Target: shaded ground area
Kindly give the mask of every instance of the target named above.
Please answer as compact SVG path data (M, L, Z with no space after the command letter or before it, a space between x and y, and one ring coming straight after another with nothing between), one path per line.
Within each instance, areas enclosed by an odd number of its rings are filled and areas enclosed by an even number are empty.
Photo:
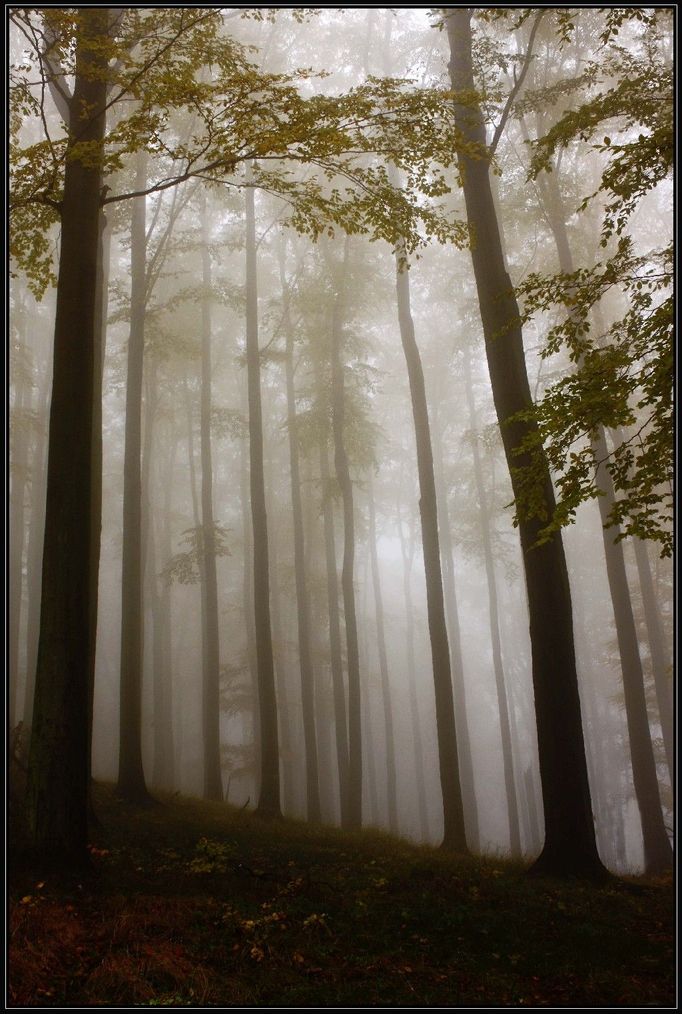
M525 877L519 866L492 860L461 861L430 848L415 847L372 831L351 835L289 821L267 824L224 805L174 799L146 810L120 803L109 787L97 787L96 808L102 824L92 831L92 872L82 878L57 880L16 856L13 863L10 912L10 1006L369 1007L489 1007L667 1007L674 1006L673 894L670 882L636 880L598 887Z

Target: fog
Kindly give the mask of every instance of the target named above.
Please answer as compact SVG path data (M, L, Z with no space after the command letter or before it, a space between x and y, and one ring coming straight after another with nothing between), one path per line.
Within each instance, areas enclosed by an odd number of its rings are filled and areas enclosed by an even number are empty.
M114 8L120 31L108 64L124 56L121 82L167 32L176 31L177 64L150 61L150 85L115 85L107 114L99 266L105 296L102 323L101 456L93 437L91 490L101 469L101 512L92 721L92 778L115 783L128 798L174 794L223 799L233 806L328 824L382 828L416 842L447 843L447 694L456 729L455 797L461 798L467 847L475 853L535 859L542 851L545 829L527 577L520 531L499 416L500 394L492 395L490 356L508 335L484 333L485 304L468 245L485 244L461 185L485 159L469 147L457 116L474 105L457 95L448 32L436 13L411 9L224 9L206 39L171 9ZM628 338L636 311L648 322L670 295L670 273L639 309L627 278L657 270L672 233L670 176L656 166L646 186L622 192L606 173L638 141L664 143L623 89L623 53L652 78L670 71L670 10L608 26L608 9L576 10L570 28L554 8L519 22L474 9L473 66L492 167L490 178L506 270L519 298L528 386L534 404L558 391L541 429L563 523L549 540L565 547L586 766L599 856L616 873L659 868L643 843L643 820L672 833L673 795L664 739L671 724L672 586L669 475L660 448L671 450L661 399L649 398L638 376L662 369L667 337L642 352ZM69 597L70 577L43 564L57 277L65 223L30 196L43 191L60 200L64 126L51 89L39 86L40 73L73 90L73 47L56 45L65 72L38 58L47 10L22 8L13 29L10 59L30 98L15 129L19 193L11 284L10 415L10 723L29 743L37 669L52 651L44 603ZM442 116L416 104L412 128L396 118L396 97L380 88L388 78L408 78L399 94L442 94ZM594 447L600 433L614 468L620 527L603 529L604 465ZM599 91L620 96L593 127L571 128L565 112L583 108ZM558 388L601 351L612 350L602 387L588 376L584 388ZM431 469L418 456L417 373L423 372ZM531 172L531 156L557 123L565 132L549 155L552 171ZM612 263L622 271L593 298L586 273ZM374 94L336 114L326 102L366 85ZM633 774L632 754L644 749L655 782ZM438 525L437 556L426 552L431 499ZM560 653L549 661L544 687L561 684ZM587 331L551 340L582 311ZM54 507L56 532L69 528L67 499ZM618 610L630 610L634 641L615 625ZM455 140L472 165L442 159ZM410 319L420 362L408 374ZM573 485L564 476L578 458L588 463ZM445 655L437 648L438 614L448 630ZM622 229L605 234L604 220L623 212ZM628 470L614 452L623 442L633 448ZM605 541L619 557L607 572ZM542 277L561 276L538 297ZM433 670L447 668L447 693ZM625 236L630 260L616 261Z

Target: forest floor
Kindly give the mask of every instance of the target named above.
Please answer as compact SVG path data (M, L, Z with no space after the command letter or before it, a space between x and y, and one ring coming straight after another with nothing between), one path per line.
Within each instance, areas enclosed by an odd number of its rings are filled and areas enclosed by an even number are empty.
M362 1007L674 1007L674 898L671 882L630 878L599 887L525 875L521 866L495 859L459 859L429 847L417 847L375 831L349 834L288 820L269 823L227 806L173 797L156 806L141 809L120 802L110 787L96 787L96 811L101 823L92 833L92 871L79 878L55 878L15 856L10 884L9 1007Z

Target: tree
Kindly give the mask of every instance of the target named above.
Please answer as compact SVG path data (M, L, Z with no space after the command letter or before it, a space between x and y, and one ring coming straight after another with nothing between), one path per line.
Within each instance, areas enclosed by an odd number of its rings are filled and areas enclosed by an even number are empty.
M50 417L46 517L43 555L41 617L28 778L28 812L33 844L43 855L68 864L80 864L86 860L90 689L90 645L93 634L89 592L91 565L90 540L91 522L92 410L95 379L96 286L105 117L106 79L109 51L109 13L107 9L81 9L78 16L73 97L71 101L61 207L62 223L54 348L54 371Z
M547 336L546 357L565 347L576 367L571 374L550 387L535 409L538 431L557 479L560 499L547 527L547 532L571 521L580 502L601 496L596 477L597 459L589 438L599 427L622 428L624 439L617 442L604 463L615 488L606 523L620 526L619 538L631 535L657 542L665 556L672 552L672 391L673 345L672 244L641 251L627 227L644 199L671 176L673 155L673 71L661 51L663 37L670 26L668 10L621 9L606 11L599 56L586 64L582 78L593 86L578 108L569 108L533 145L530 175L546 191L553 161L576 142L593 142L589 147L604 159L597 189L582 200L579 211L603 201L599 263L568 272L565 258L557 276L530 275L522 287L526 317L558 304L569 311ZM621 293L627 310L604 329L594 329L591 318L606 296ZM521 113L544 106L550 96L540 89L525 98L518 108ZM627 47L617 45L618 32L634 25L640 32ZM534 495L531 474L524 502Z
M554 497L547 460L543 462L541 496L533 514L527 511L518 520L526 580L533 660L532 664L545 821L545 844L533 870L556 875L604 876L606 872L597 853L583 737L573 638L571 597L563 545L558 532L538 546L543 520L554 513ZM529 453L519 450L528 434L535 431L536 423L518 416L533 407L524 357L519 309L504 261L498 221L490 185L490 159L495 146L489 147L474 78L472 56L471 10L463 8L447 13L445 19L450 46L450 73L454 95L455 120L460 134L458 162L471 238L470 247L495 405L515 496L520 494L518 467L529 463Z
M318 757L314 705L314 673L311 660L309 595L307 585L306 560L301 489L295 389L294 382L294 331L290 311L290 295L285 273L285 246L280 248L279 265L283 304L283 322L286 344L287 427L288 431L292 508L294 531L294 555L301 682L301 687L306 763L307 816L310 821L318 822L320 818L320 807L318 773Z

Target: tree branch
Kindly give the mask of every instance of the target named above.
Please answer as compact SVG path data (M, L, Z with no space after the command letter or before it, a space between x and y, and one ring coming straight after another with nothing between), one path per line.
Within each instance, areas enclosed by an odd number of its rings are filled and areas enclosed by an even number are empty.
M522 86L530 65L535 37L541 20L545 13L546 9L541 9L537 14L530 33L527 49L520 72L508 97L503 111L489 148L489 155L493 156L506 125L514 101Z

